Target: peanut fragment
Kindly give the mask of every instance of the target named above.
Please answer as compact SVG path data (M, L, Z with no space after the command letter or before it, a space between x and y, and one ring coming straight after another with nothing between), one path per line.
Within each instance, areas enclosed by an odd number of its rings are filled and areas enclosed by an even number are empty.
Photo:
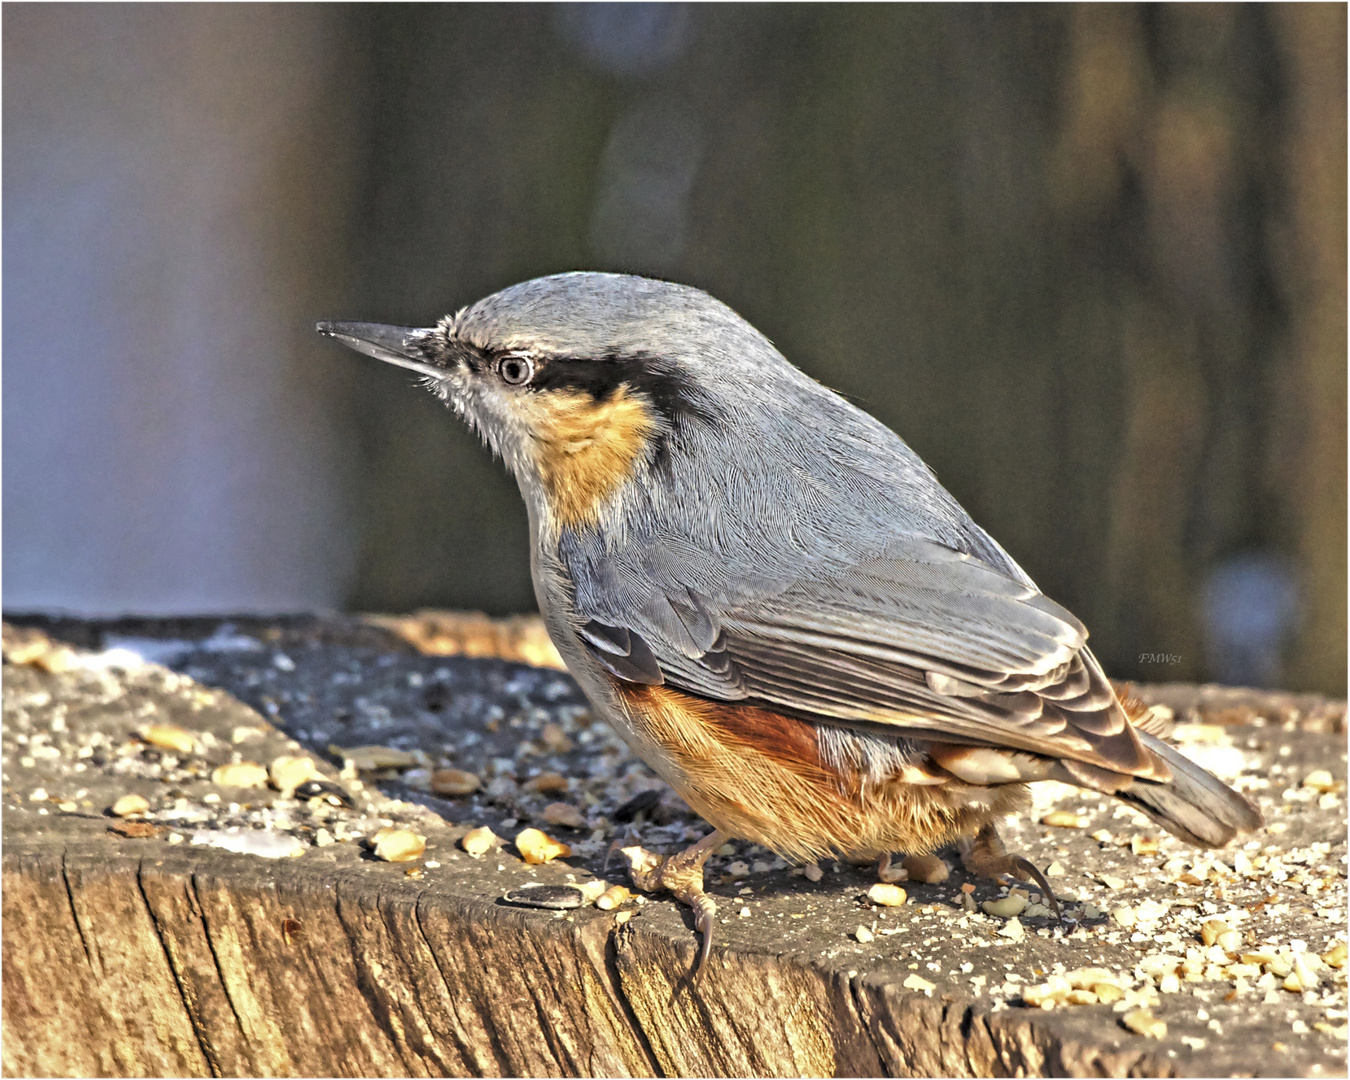
M985 901L981 906L985 913L996 917L1009 918L1019 916L1028 906L1027 898L1017 893L1013 893L999 900Z
M452 768L434 770L430 777L430 788L432 792L440 795L459 796L471 794L477 790L481 783L479 776L471 772Z
M111 808L112 814L119 817L124 817L146 813L150 808L150 803L146 798L138 794L130 794L120 797Z
M619 907L629 899L632 895L629 889L621 885L614 885L605 890L595 901L595 906L602 910L612 910Z
M425 837L414 833L407 829L386 827L379 830L371 837L371 843L376 857L385 861L398 862L414 861L425 853Z
M219 766L213 771L211 777L212 783L224 787L255 788L264 787L268 781L268 770L253 762L241 762Z
M477 858L502 842L487 825L472 829L466 833L460 842L464 851L471 856Z
M553 839L538 829L528 828L518 833L515 839L516 848L525 862L531 864L544 864L560 856L571 856L571 846Z
M195 740L189 732L175 725L149 725L139 730L140 737L146 742L158 748L170 750L183 755L192 754L195 748Z
M305 756L282 755L272 761L269 771L272 785L285 795L293 793L295 788L311 779L323 779L312 758Z
M545 822L574 829L583 829L586 825L586 819L584 815L576 806L562 802L554 802L549 804L544 808L543 815Z
M872 903L882 906L897 907L905 904L907 896L906 891L897 885L884 883L872 884L868 891L867 897Z
M1160 1040L1166 1037L1167 1031L1167 1024L1153 1015L1150 1009L1140 1008L1126 1014L1122 1018L1122 1024L1128 1029L1147 1038Z

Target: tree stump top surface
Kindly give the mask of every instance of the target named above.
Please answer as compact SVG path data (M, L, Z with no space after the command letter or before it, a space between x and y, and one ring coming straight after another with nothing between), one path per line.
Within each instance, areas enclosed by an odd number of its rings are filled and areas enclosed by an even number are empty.
M865 899L876 869L825 863L819 882L750 844L713 857L706 878L719 910L714 961L700 986L686 985L697 943L687 912L661 895L611 911L522 909L501 898L529 883L628 882L618 862L601 871L610 840L633 829L652 850L676 851L707 829L599 722L565 674L497 659L421 655L385 627L353 619L135 621L116 624L25 618L49 632L7 627L4 679L4 1046L6 1074L353 1075L1332 1075L1345 1073L1346 979L1333 954L1297 992L1279 971L1345 941L1345 706L1307 696L1177 686L1135 689L1178 715L1183 745L1259 799L1269 824L1224 852L1194 852L1112 800L1045 784L1032 811L1003 829L1008 846L1047 868L1074 921L1008 920L978 910L1008 890L959 871L932 885L908 880L904 907L878 908ZM330 785L310 799L272 787L224 788L211 777L220 765L310 755ZM1134 997L1123 1012L1105 1003L1028 1008L1026 989L1081 967L1102 967ZM407 864L377 859L369 838L390 826L426 837L425 855ZM573 854L541 866L524 864L510 840L528 826L570 844ZM1201 925L1226 919L1256 966L1203 945ZM441 767L474 773L482 785L472 795L436 795ZM468 828L487 825L506 843L477 859L457 846ZM1167 1026L1149 1039L1121 1023L1142 1005ZM124 795L143 795L148 812L119 820L108 809ZM564 827L552 802L573 806L579 828ZM1062 811L1080 828L1038 823ZM974 913L962 907L963 885L973 885Z

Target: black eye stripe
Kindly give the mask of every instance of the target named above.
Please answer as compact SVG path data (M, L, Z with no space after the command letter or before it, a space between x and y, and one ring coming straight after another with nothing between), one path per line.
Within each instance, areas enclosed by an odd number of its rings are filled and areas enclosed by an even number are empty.
M714 421L718 412L674 362L655 356L626 354L583 359L562 357L548 357L539 364L530 388L541 392L551 390L584 392L597 401L606 401L621 387L646 397L655 409L673 424L677 419L685 417Z

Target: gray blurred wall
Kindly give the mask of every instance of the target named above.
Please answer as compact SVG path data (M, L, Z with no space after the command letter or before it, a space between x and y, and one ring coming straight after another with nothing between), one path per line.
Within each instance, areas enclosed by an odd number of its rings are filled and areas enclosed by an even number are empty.
M15 5L4 12L4 602L8 608L60 608L87 613L270 610L340 606L352 579L357 528L347 482L353 471L348 435L340 429L335 403L347 392L344 369L318 359L307 323L320 297L341 298L355 175L343 31L335 9L303 5Z
M1050 594L1080 614L1113 675L1158 680L1215 678L1337 691L1345 687L1345 8L1332 5L657 5L7 6L5 22L4 605L110 612L451 605L501 612L531 608L524 516L513 484L439 405L402 376L311 337L316 317L425 323L496 288L543 273L584 267L667 276L706 288L745 314L798 364L893 425Z

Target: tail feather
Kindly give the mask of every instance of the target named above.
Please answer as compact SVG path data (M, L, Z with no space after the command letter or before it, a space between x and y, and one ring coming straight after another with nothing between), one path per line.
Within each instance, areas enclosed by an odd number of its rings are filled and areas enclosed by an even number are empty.
M1146 732L1138 732L1143 745L1163 760L1172 772L1172 779L1165 784L1137 778L1126 788L1115 793L1118 798L1137 807L1170 832L1189 843L1202 847L1222 847L1238 832L1256 829L1263 824L1263 817L1254 805L1239 793L1156 737Z

